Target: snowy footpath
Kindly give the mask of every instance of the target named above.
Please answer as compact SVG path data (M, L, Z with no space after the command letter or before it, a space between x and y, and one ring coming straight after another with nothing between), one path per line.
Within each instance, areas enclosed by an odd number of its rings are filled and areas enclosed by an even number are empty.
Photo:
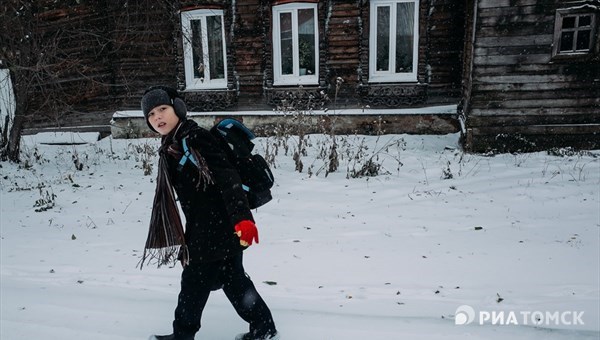
M295 140L259 139L256 149L273 157L276 182L273 201L255 212L261 242L244 252L246 269L272 311L283 340L500 339L600 339L600 150L576 153L569 150L521 154L465 155L458 147L458 135L434 136L387 135L379 137L351 136L338 139L339 169L325 177L330 142L327 136L313 135L307 140L302 173L294 171L293 151L297 144ZM24 137L22 164L1 163L0 339L91 340L132 340L170 332L182 268L136 268L145 242L155 182L157 139L115 140L108 138L98 141L86 134L68 136L79 145L62 145L55 134ZM220 290L211 295L196 339L229 340L247 329ZM352 174L370 169L379 175L353 178ZM370 167L363 167L365 158L373 160Z

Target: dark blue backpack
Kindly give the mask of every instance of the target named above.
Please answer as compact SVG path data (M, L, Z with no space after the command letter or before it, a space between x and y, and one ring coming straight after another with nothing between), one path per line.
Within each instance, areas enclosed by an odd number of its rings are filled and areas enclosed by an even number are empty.
M236 169L241 179L243 188L246 194L250 208L255 209L267 203L272 200L271 189L274 183L274 178L267 162L260 154L252 154L254 146L253 140L256 136L245 125L236 119L229 118L223 120L215 125L210 131L220 145L231 163ZM197 165L196 160L189 150L185 138L183 138L182 143L184 154L180 161L180 166L184 165L188 159Z

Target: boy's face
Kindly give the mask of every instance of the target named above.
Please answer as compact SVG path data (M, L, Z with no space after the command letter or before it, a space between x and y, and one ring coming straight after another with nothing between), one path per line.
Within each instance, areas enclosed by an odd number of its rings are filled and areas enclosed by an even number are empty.
M160 105L152 109L148 114L148 120L151 125L159 134L164 135L168 134L176 127L179 122L179 117L175 114L173 106L167 105Z

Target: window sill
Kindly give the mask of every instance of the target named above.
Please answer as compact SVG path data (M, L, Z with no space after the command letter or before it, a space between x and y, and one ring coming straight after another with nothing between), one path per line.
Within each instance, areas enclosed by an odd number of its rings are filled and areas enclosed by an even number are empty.
M221 91L226 91L230 90L226 87L187 87L181 92L200 92L204 91L208 92Z
M386 84L398 83L413 84L418 83L416 76L407 77L395 76L384 77L378 76L374 76L376 77L369 77L368 82L370 84L375 84L379 83Z
M299 80L293 81L287 80L283 81L281 80L275 81L273 82L273 86L288 86L286 87L295 86L318 86L319 84L318 79L311 79L309 80Z
M575 53L571 54L560 54L552 56L550 63L558 63L556 64L565 63L584 63L592 61L592 62L596 62L600 61L600 55L591 53Z
M187 85L186 87L186 91L191 91L216 90L226 90L228 89L226 85L217 85L203 86L199 86Z

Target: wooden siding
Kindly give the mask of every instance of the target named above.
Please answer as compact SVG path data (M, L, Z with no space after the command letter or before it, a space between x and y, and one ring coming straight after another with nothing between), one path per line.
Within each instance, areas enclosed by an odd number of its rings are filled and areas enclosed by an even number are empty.
M470 4L471 14L475 16L475 25L469 31L475 30L474 38L466 44L466 69L465 78L468 82L463 92L467 127L466 146L473 151L533 149L570 145L585 147L592 145L600 146L600 63L598 58L581 61L552 59L552 51L555 15L556 9L565 6L563 1L507 0L476 0ZM580 1L579 3L591 3L594 1ZM522 140L530 140L523 145Z
M95 109L112 105L112 99L109 94L109 87L104 85L111 83L112 74L107 61L109 55L101 55L106 41L98 37L97 32L101 35L108 27L108 21L106 16L103 12L87 6L73 4L67 8L57 7L55 3L47 2L41 2L36 10L40 23L38 34L42 42L49 44L41 50L50 58L43 61L51 74L61 79L58 83L53 76L43 80L36 86L51 87L55 91L64 93L60 96L63 103L55 105L44 103L45 98L41 96L30 96L30 103L36 123L45 121L51 124L59 124L65 120L74 120L86 125L94 122L96 117L83 113L90 108ZM56 107L68 108L70 112L52 109Z
M465 6L464 1L446 0L444 1L422 1L430 6L427 10L427 18L420 21L427 24L426 43L426 81L429 85L428 93L429 101L434 103L451 102L455 103L460 95L462 64L462 55L465 35L464 26L464 20Z
M139 107L141 94L149 86L159 84L165 84L175 85L174 81L176 74L176 49L175 40L179 19L175 8L162 1L144 0L129 0L125 2L111 2L110 12L115 31L109 32L113 43L111 63L115 80L111 85L117 107Z
M328 15L325 29L326 45L326 68L327 72L326 81L332 88L332 93L331 98L335 98L335 92L336 82L338 77L342 78L344 82L339 88L337 107L346 107L352 105L359 105L359 101L355 94L357 86L359 82L357 71L360 64L360 34L361 28L360 9L356 1L329 1L327 11Z

